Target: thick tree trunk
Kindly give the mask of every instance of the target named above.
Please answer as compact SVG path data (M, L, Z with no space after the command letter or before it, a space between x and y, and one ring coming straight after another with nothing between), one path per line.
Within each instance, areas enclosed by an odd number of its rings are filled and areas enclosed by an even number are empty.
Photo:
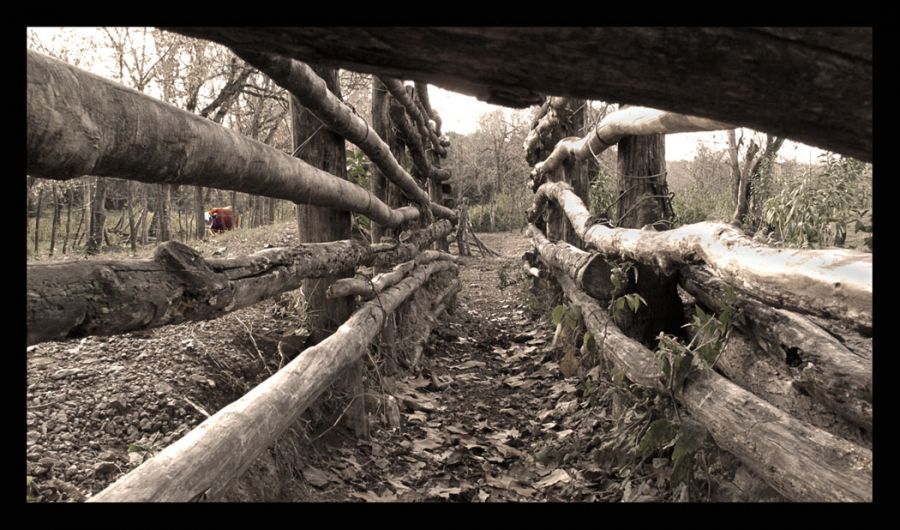
M97 177L93 194L91 198L91 211L86 250L87 254L94 254L99 253L104 239L105 224L106 216L105 203L107 188L107 180L101 177Z
M302 63L272 54L261 54L237 50L238 55L271 77L277 84L286 89L306 108L333 131L359 147L379 169L382 175L398 187L409 200L431 208L435 216L442 218L453 218L452 212L430 202L427 195L416 183L412 176L404 170L392 152L390 142L386 142L383 135L376 131L372 131L366 122L349 107L327 89L326 84L314 69ZM378 84L380 90L385 87L375 79L373 85L373 91Z
M191 184L217 187L361 213L386 225L395 226L419 217L418 209L411 207L392 210L367 191L343 179L338 178L264 144L248 139L215 123L33 52L28 52L28 106L27 170L31 175L63 180L86 174L112 176L153 183Z
M863 502L872 500L872 452L794 418L710 370L698 370L690 375L683 389L676 397L690 414L708 430L718 445L733 454L778 492L795 501ZM553 272L569 299L581 308L588 330L592 332L601 351L625 372L625 376L641 386L662 390L662 375L654 353L625 335L609 322L604 308L578 289L572 280L559 270Z
M295 247L268 249L249 256L226 260L203 260L197 252L177 242L169 242L158 247L153 260L105 261L77 261L27 266L26 321L28 344L92 335L109 335L192 320L212 319L301 286L303 278L322 278L351 272L359 265L385 266L414 258L426 246L439 237L444 237L452 231L449 221L441 221L425 229L412 233L399 245L365 245L352 241L300 245Z
M391 97L379 80L373 78L372 91L372 124L375 134L385 142L394 160L403 160L405 151L403 145L395 132L390 117ZM391 202L398 199L396 190L392 190L395 186L386 176L384 172L376 165L373 171L370 185L372 193L379 199L393 207L397 206L400 202ZM393 235L394 231L376 222L372 222L372 243L379 243L382 237Z
M329 129L321 129L325 124L317 118L311 110L304 107L295 99L292 103L293 137L293 149L296 155L311 165L339 178L346 179L346 158L344 138ZM311 339L314 344L323 340L345 321L352 311L350 299L326 299L326 287L335 279L347 274L315 281L304 281L302 289L307 308L306 321L311 331ZM351 217L350 212L297 204L299 242L323 242L349 239L351 235ZM345 423L357 436L367 437L368 429L364 401L361 397L365 393L359 364L350 368L339 380L336 388L349 394L352 401L345 413ZM325 81L327 91L338 100L342 97L338 70L315 66L312 71Z
M541 104L544 94L635 104L706 117L784 136L870 162L872 153L872 67L873 33L871 28L628 27L504 27L448 27L364 28L354 27L252 28L178 27L173 31L230 45L358 71L428 82L494 103L519 107Z
M838 319L850 323L865 333L871 333L872 319L872 254L840 249L817 250L775 249L756 243L731 226L719 223L698 223L663 232L648 230L610 228L601 224L592 224L592 218L586 207L565 183L545 183L538 191L528 217L533 221L539 217L548 198L560 205L579 235L595 249L608 256L616 256L672 271L681 264L706 263L717 276L743 291L776 307Z
M347 369L359 361L381 328L385 318L413 294L434 274L451 269L454 265L448 261L439 261L420 268L393 288L382 293L379 299L364 304L332 335L318 344L305 350L286 366L238 400L225 407L173 444L90 499L91 502L130 501L189 501L201 497L214 499L251 465L258 455L282 435L318 397Z
M618 181L617 226L629 228L640 228L646 225L667 228L673 217L665 179L665 135L648 135L644 136L628 136L621 139L618 146ZM617 323L627 335L646 344L652 344L660 332L679 335L683 317L681 302L677 292L677 280L672 271L663 271L656 267L636 263L638 278L632 289L647 302L638 307L637 311L623 311L617 319ZM577 198L585 205L582 197Z

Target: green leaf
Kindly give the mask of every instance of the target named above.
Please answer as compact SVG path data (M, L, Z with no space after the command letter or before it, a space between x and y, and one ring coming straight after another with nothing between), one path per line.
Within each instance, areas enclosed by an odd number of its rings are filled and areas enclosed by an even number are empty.
M590 331L589 331L584 334L583 339L583 344L587 345L588 351L595 352L597 349L597 345L593 335Z
M626 297L621 297L616 300L614 312L618 315L619 314L624 310L626 303Z
M551 316L552 323L556 325L559 325L566 313L566 305L557 305L553 310Z
M672 457L673 462L677 463L684 457L692 454L701 447L705 440L708 432L699 424L693 421L685 419L680 426L678 435Z
M629 308L636 313L640 305L639 300L634 297L635 296L630 294L625 296L625 299Z
M638 454L645 455L666 445L674 439L678 431L677 425L671 421L666 419L658 419L651 423L647 431L641 440L638 447Z

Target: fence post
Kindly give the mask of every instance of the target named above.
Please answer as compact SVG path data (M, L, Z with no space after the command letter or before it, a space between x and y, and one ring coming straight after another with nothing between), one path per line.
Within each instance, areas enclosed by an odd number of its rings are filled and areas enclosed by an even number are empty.
M340 178L347 179L345 140L323 125L323 123L291 96L294 155L310 164ZM304 280L302 289L307 305L307 322L310 329L312 342L317 343L329 336L352 312L351 301L347 298L328 300L324 293L334 277ZM300 242L320 242L351 239L351 216L350 212L309 205L297 204L298 233ZM362 362L357 362L343 373L332 388L347 394L352 401L344 413L344 422L357 436L365 437L368 433L363 395ZM338 70L314 66L315 72L325 80L329 89L340 97ZM335 414L341 414L341 403Z

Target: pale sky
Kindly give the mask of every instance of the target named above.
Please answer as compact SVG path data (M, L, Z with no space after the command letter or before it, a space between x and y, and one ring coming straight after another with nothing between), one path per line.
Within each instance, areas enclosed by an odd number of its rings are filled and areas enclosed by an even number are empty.
M488 104L473 97L455 93L430 85L429 94L431 103L442 119L442 131L469 134L477 129L479 119L482 115L503 107ZM700 143L705 143L713 149L722 149L727 147L727 137L725 131L672 134L666 136L666 160L692 160ZM796 160L803 163L814 162L822 150L796 142L786 141L779 153L779 160ZM71 35L75 34L84 39L104 38L99 28L83 27L68 27L64 30ZM42 41L49 45L62 28L29 28L37 31ZM100 58L99 64L107 62ZM525 110L530 118L530 110ZM107 76L112 77L111 70ZM96 71L96 64L92 69Z

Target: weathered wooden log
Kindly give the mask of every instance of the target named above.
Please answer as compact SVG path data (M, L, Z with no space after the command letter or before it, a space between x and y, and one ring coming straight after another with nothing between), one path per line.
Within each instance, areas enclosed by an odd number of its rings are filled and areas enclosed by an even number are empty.
M565 105L566 97L549 97L540 109L523 143L526 159L529 165L534 166L544 158L548 147L557 143L553 140L554 132L559 124L559 115L558 110Z
M27 269L26 310L27 344L93 335L108 335L188 321L212 319L287 291L299 288L304 278L330 276L352 270L359 265L385 264L414 258L421 248L439 237L445 237L453 230L450 221L444 220L412 233L399 245L384 244L368 246L352 240L327 243L302 244L294 247L267 249L249 256L232 259L203 259L198 253L181 243L169 242L159 247L152 260L102 261L78 261L29 265Z
M718 358L715 367L737 384L795 418L862 446L871 448L871 440L864 436L860 428L840 416L806 392L802 391L788 367L770 359L754 342L735 330L731 333L725 346Z
M543 261L556 268L565 271L567 275L573 279L578 287L594 298L602 300L608 300L616 294L610 278L612 270L604 258L598 253L585 252L563 241L550 242L534 224L529 224L526 231Z
M155 456L91 498L88 502L141 502L156 501L183 502L201 498L214 498L253 463L257 455L273 443L332 382L336 376L362 356L380 330L385 318L435 274L456 266L448 261L438 261L419 268L394 287L383 292L378 300L364 304L327 339L306 350L282 369L236 401L225 407Z
M790 370L796 385L808 392L831 410L857 425L871 431L872 427L872 361L854 354L829 333L797 314L769 307L755 300L736 295L733 299L734 308L738 310L736 325L756 340L769 357L776 360ZM702 267L692 266L682 268L680 282L683 288L707 308L720 313L725 308L729 286Z
M66 180L85 175L111 176L153 183L191 184L238 191L360 213L381 224L394 226L420 217L415 207L392 209L359 186L329 174L274 148L242 136L214 122L35 52L27 51L27 171L29 175L60 180Z
M380 76L379 78L394 98L406 108L407 113L416 125L418 129L423 141L428 141L435 152L442 157L448 156L446 150L435 133L428 126L422 111L407 91L402 81L392 78L384 76Z
M352 296L360 296L366 300L373 298L379 293L397 283L407 275L417 266L440 260L446 260L456 263L459 258L443 252L431 250L426 250L421 253L413 260L399 264L390 271L376 275L370 279L363 277L345 278L337 280L330 285L326 292L326 297L330 299Z
M429 161L424 143L420 134L410 121L405 107L394 99L389 110L391 120L396 126L401 139L408 148L415 168L423 179L431 179L439 181L449 180L451 174L449 169L438 168Z
M583 203L565 182L548 182L539 187L528 220L533 221L540 215L548 200L553 200L565 213L576 232L588 244L605 255L622 257L669 270L680 264L705 263L715 274L741 290L772 305L806 313L816 314L853 323L862 330L872 332L872 254L843 249L812 250L774 249L755 242L730 225L706 222L689 225L663 232L650 230L613 228L595 222Z
M708 430L718 445L733 454L778 492L794 501L872 501L872 452L794 418L711 370L700 370L692 373L676 397L690 414ZM599 348L633 381L642 386L662 390L662 375L653 352L621 333L599 304L580 290L564 272L554 269L555 277L568 298L581 309L587 328L594 336Z
M581 138L569 137L559 141L549 156L542 162L536 164L532 172L532 178L540 184L544 175L557 169L568 159L584 160L592 156L597 156L606 149L617 143L626 136L635 135L670 134L688 132L733 129L733 125L713 120L642 107L629 107L608 115L590 132Z
M663 27L392 27L252 28L178 27L171 30L231 46L279 54L314 63L329 64L352 70L427 82L498 104L520 107L542 104L544 94L636 104L724 121L775 134L871 162L872 152L872 65L873 33L871 27L837 28Z
M267 75L297 98L301 103L332 130L360 148L391 182L395 184L409 200L429 207L437 218L455 219L455 212L441 205L432 203L427 194L406 171L393 156L388 146L364 120L330 91L326 87L325 81L320 77L306 64L277 55L244 51L237 49L234 53Z

